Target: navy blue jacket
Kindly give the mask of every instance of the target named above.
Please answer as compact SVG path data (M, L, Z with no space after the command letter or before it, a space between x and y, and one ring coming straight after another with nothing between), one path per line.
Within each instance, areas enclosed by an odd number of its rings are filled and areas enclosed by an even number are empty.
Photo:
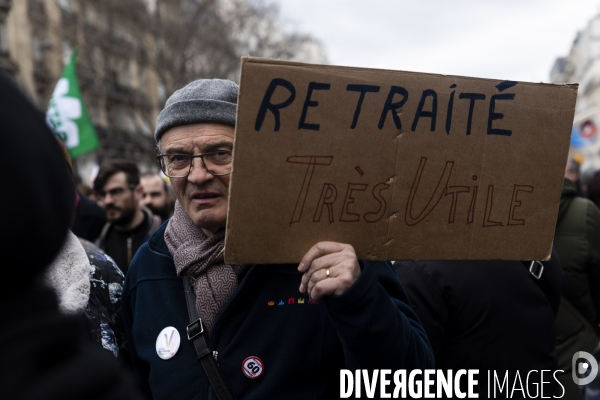
M338 399L340 369L421 369L434 367L432 352L424 330L390 264L361 261L362 272L358 280L342 295L329 297L319 304L309 302L308 296L298 291L301 279L296 265L254 265L239 280L239 285L218 316L210 336L210 348L218 353L217 361L231 389L238 399ZM126 277L122 302L128 344L134 368L140 373L146 390L155 399L217 399L197 359L193 346L186 338L186 327L189 323L182 281L176 274L174 263L164 240L165 223L137 252ZM181 346L173 358L165 361L158 357L155 346L159 333L167 326L175 327L181 335ZM249 379L242 372L242 363L249 356L259 357L264 362L264 373L259 379Z

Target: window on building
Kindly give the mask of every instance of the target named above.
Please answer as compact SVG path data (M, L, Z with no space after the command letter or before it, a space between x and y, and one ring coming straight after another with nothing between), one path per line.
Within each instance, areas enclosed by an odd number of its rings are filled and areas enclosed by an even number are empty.
M157 0L148 0L148 9L150 14L154 14L156 12L157 4Z
M4 19L0 20L0 56L7 56L8 54L8 46L6 34L6 24L4 20L2 20Z
M125 87L131 87L131 73L130 66L128 60L124 60L119 58L120 59L116 59L114 63L116 76L116 81L120 86Z
M71 9L71 7L70 0L58 0L59 5L63 10L70 11Z
M89 103L89 101L86 105L87 110L90 117L93 123L97 124L100 120L100 111L98 106L94 103Z
M104 30L108 30L109 23L108 22L108 16L103 12L98 12L96 15L96 19L95 23L98 28Z
M157 89L159 100L162 103L166 102L167 96L166 91L166 87L160 82L159 81L157 88Z
M138 65L138 88L139 88L144 92L148 91L149 82L149 78L147 69Z
M42 51L42 42L39 37L35 36L34 35L32 39L33 49L33 59L36 63L42 61L42 56L43 58Z
M120 128L129 132L136 132L136 127L134 119L131 113L133 111L123 108L119 108L116 113L116 119L117 123Z
M69 63L72 52L72 47L70 43L66 41L62 41L62 55L63 65L67 65Z
M94 5L87 3L82 3L83 9L83 15L86 22L87 23L92 25L96 25L97 23L97 15Z
M139 112L135 112L135 119L137 122L137 129L146 135L151 135L152 133L151 127L149 121L141 116Z

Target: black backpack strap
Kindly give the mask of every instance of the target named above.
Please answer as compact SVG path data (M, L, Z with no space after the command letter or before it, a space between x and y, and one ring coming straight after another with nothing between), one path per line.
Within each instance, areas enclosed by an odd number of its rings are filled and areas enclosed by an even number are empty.
M547 283L545 279L543 279L544 266L542 262L538 261L522 261L522 263L528 270L533 279L536 283L542 290L547 298L550 299L551 297Z
M522 263L528 270L533 280L540 288L552 306L554 313L556 313L558 308L558 294L553 280L544 274L545 266L543 262L539 261L522 261ZM557 257L555 250L553 250L553 257Z
M528 269L530 273L535 279L539 283L542 277L544 269L544 265L539 261L525 261L527 262L523 262L523 263Z
M187 337L192 343L195 349L197 357L201 364L216 395L219 400L236 400L228 386L208 345L205 330L195 304L195 295L191 280L187 275L183 277L184 290L188 312L190 319L190 323L187 327Z

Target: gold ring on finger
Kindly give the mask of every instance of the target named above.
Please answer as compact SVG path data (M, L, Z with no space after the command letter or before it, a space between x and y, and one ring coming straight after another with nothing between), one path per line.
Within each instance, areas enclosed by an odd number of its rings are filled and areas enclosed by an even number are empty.
M329 268L326 268L326 278L329 278L330 277L330 273Z

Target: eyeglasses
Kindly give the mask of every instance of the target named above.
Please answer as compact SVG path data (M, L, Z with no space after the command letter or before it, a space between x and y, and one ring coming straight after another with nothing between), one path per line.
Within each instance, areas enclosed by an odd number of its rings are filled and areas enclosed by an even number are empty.
M136 185L130 185L127 187L120 187L114 188L105 192L106 191L101 191L97 192L97 194L100 199L105 199L106 195L110 195L112 199L113 198L117 198L123 195L127 189L134 189Z
M222 176L231 174L232 164L232 151L221 150L198 155L180 154L163 154L156 156L160 163L163 173L170 178L183 178L188 176L192 168L194 158L200 158L205 169L214 176Z

